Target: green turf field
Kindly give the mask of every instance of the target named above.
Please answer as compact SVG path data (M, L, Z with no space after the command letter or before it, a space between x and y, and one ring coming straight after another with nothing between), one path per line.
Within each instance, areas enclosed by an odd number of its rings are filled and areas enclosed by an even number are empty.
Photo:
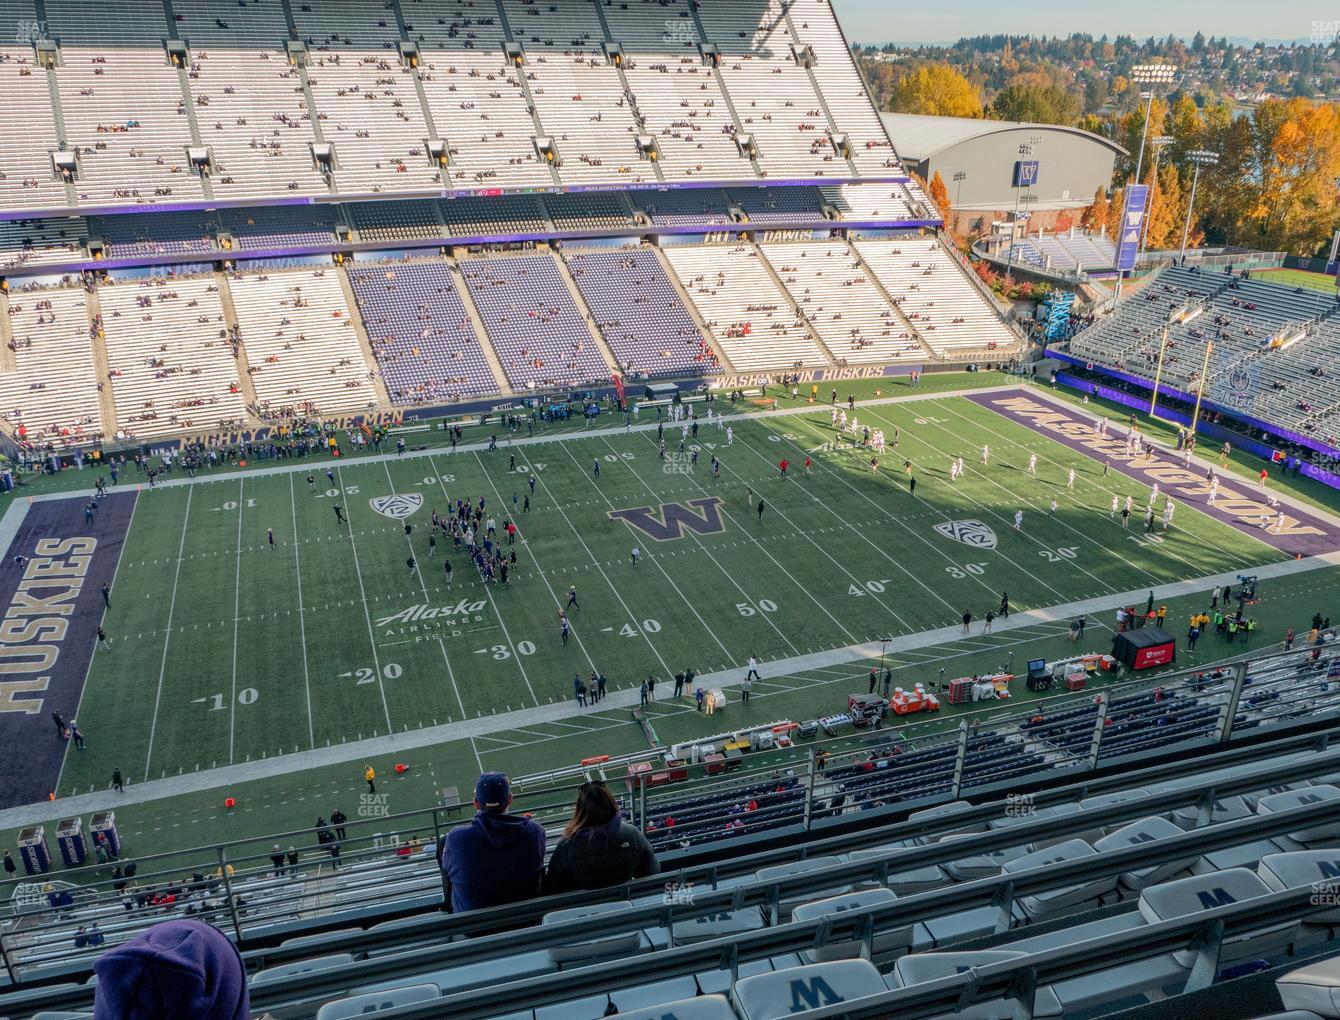
M1300 286L1323 291L1336 291L1336 277L1322 273L1318 273L1301 270L1280 268L1282 269L1266 269L1253 271L1251 276L1269 282L1287 286Z
M1112 492L1144 499L1145 488L962 399L859 408L861 422L903 434L876 474L863 454L825 449L832 437L826 412L738 423L730 446L724 432L703 429L699 465L658 460L654 432L607 431L529 447L344 463L309 487L306 468L145 491L137 505L106 620L112 646L95 654L79 715L90 748L68 757L58 795L104 787L114 766L141 781L569 700L573 674L602 670L616 690L692 665L699 673L737 667L753 653L764 661L946 626L968 609L981 616L1007 590L1016 609L1053 605L1280 560L1282 554L1187 507L1167 540L1155 542L1108 519ZM426 544L430 509L457 497L484 497L503 519L536 477L531 513L519 515L518 567L507 587L486 587L444 542L431 557ZM610 511L720 497L721 532L656 543L609 516ZM966 518L982 519L1000 536L997 550L981 553L938 536L934 525ZM386 495L421 499L412 536L369 504ZM574 584L579 594L570 643L561 645L556 613ZM485 745L519 758L495 763L526 771L525 734ZM946 467L954 454L969 461L968 478L951 485ZM912 498L900 467L912 458L920 485ZM975 452L988 441L995 452L990 469L978 471ZM1040 453L1039 480L1021 470L1030 450ZM1066 491L1063 473L1072 464L1079 474L1075 492ZM789 456L793 477L781 482L775 463ZM1015 532L1011 517L1023 507L1030 525ZM723 461L719 481L706 464L714 453ZM1055 521L1046 517L1052 495L1061 503ZM450 585L442 567L444 553L456 570ZM336 522L334 503L344 506L349 526ZM634 544L644 552L636 569L628 561ZM799 466L813 456L812 478Z

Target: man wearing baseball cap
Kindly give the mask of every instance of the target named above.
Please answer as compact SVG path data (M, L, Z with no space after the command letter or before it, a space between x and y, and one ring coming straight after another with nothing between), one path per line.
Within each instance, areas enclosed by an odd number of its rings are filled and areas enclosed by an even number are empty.
M512 799L509 779L501 773L484 773L477 781L474 803L478 813L469 824L457 827L447 834L441 856L441 865L448 884L451 912L459 912L486 908L535 897L539 894L546 843L544 829L539 823L527 817L508 814L508 808Z

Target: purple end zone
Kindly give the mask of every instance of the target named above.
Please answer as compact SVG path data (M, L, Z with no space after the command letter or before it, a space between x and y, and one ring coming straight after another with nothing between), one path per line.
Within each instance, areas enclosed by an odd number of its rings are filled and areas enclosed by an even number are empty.
M0 809L45 800L56 784L67 745L59 736L51 713L58 710L67 721L76 715L103 614L102 584L112 582L137 497L133 491L103 497L91 523L85 523L85 498L33 502L0 566L0 601L4 618L0 625L0 746L6 749L4 768L0 769Z
M1278 509L1268 504L1268 491L1249 481L1227 474L1221 475L1215 506L1208 505L1209 489L1204 461L1192 461L1197 466L1187 470L1169 452L1159 449L1154 460L1126 457L1123 428L1109 426L1107 438L1096 434L1092 416L1036 399L1024 390L1012 392L969 394L965 398L1017 423L1097 460L1107 459L1114 470L1152 487L1156 482L1162 492L1290 556L1312 556L1336 551L1340 544L1337 529L1319 517L1295 506L1282 504ZM1285 510L1285 520L1277 534L1274 525L1279 508ZM1269 518L1269 527L1261 528L1262 518Z

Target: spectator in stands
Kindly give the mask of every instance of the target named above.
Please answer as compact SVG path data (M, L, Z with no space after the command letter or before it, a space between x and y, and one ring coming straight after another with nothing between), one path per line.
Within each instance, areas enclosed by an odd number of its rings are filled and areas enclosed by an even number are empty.
M543 883L543 890L547 895L579 889L597 889L618 885L634 878L642 878L659 873L659 865L649 842L639 829L623 820L613 796L604 783L588 782L579 787L573 816L551 858Z
M195 920L173 920L155 926L107 952L93 964L97 979L94 1017L98 1020L176 1020L187 1017L197 1020L247 1020L250 1015L246 972L237 949L229 939L212 926Z
M539 895L546 842L543 827L531 818L507 813L512 799L509 779L501 773L484 773L477 781L474 802L478 813L469 824L455 828L447 835L440 862L448 885L450 909L455 912L486 908L526 899Z

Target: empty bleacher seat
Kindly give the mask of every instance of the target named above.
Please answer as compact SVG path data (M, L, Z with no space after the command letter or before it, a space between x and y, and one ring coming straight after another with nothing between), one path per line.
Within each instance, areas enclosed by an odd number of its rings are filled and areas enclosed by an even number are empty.
M733 988L731 997L742 1020L769 1020L802 1010L831 1006L886 991L886 986L878 971L870 962L863 960L846 960L806 965L740 979Z
M426 983L399 987L382 992L368 993L337 1000L324 1004L316 1014L316 1020L351 1020L356 1017L371 1015L400 1006L429 1001L438 998L440 993L436 985Z
M1215 874L1198 875L1146 888L1140 895L1139 911L1149 924L1192 916L1198 913L1268 894L1271 888L1252 872L1244 868L1232 868ZM1298 922L1283 922L1261 931L1226 940L1218 962L1221 967L1246 959L1256 958L1284 948L1295 939L1298 927ZM1187 950L1172 954L1181 966L1192 966L1196 955Z
M889 989L906 988L962 973L975 968L1018 959L1026 955L1021 951L983 951L916 953L902 957L896 962L887 982ZM1004 1012L1012 1011L1013 1005L1004 999L970 1005L953 1013L956 1020L993 1020ZM1036 988L1032 1017L1060 1017L1063 1013L1061 1004L1053 990L1048 985Z

